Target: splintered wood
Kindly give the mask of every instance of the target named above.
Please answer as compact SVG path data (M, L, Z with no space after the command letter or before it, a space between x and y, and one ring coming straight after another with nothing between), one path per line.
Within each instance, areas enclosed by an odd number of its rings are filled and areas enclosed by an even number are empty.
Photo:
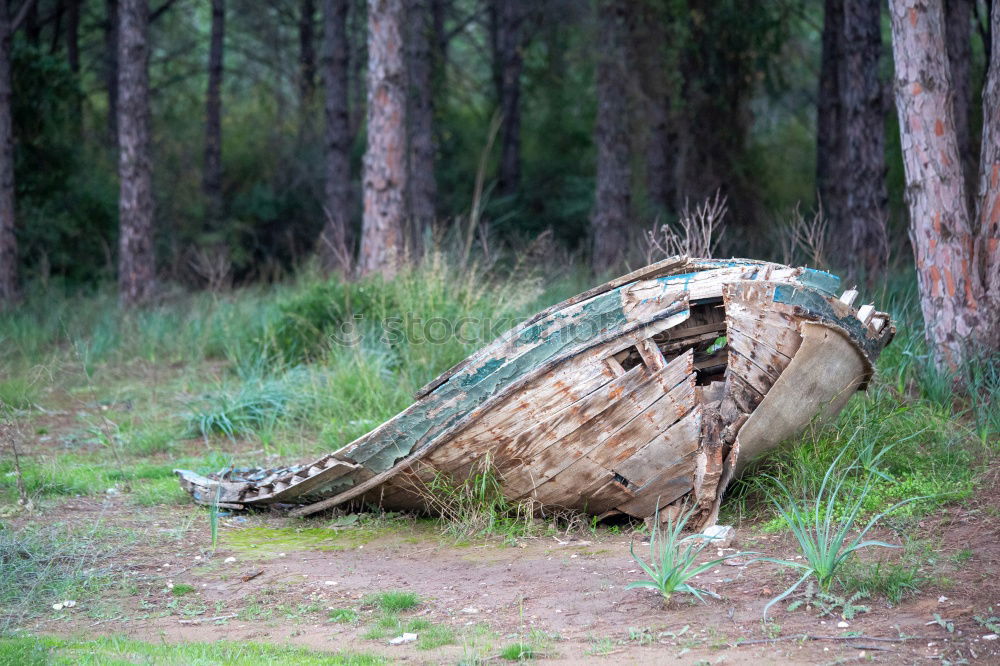
M489 462L510 501L530 501L535 507L577 510L603 517L621 513L638 518L675 513L682 506L695 508L694 528L713 525L727 484L749 459L759 457L802 429L814 416L836 414L850 393L866 385L877 355L895 332L889 317L868 304L855 311L856 290L838 296L839 279L823 272L748 260L706 260L676 257L642 269L547 309L501 336L421 389L411 407L358 440L306 464L271 470L227 470L208 477L178 470L182 484L198 502L240 507L278 503L300 505L291 515L304 515L356 500L394 509L433 510L432 484L443 476L458 484Z

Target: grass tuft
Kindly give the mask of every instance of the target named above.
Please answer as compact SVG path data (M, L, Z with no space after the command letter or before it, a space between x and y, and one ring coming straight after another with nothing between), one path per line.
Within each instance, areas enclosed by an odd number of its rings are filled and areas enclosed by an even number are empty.
M366 597L364 601L366 605L371 605L376 607L384 613L396 613L411 609L415 607L419 604L419 598L414 592L400 591L388 591Z

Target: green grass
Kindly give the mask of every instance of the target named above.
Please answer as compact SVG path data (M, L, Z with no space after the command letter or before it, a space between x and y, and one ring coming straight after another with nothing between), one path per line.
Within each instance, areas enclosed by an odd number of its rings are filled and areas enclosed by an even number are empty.
M51 612L51 604L65 600L79 601L99 596L120 583L121 579L114 566L115 547L110 545L97 524L84 528L59 524L35 525L22 528L11 528L0 522L0 634L24 620ZM128 536L119 535L120 546L126 544Z
M356 610L348 608L330 610L328 618L333 622L344 624L352 624L358 621L359 615Z
M507 645L501 649L499 654L500 658L510 661L523 661L532 659L539 655L537 648L533 644L527 643L515 642Z
M28 409L34 405L38 397L38 388L34 382L22 377L8 377L0 380L0 415L7 411Z
M178 644L150 643L115 636L90 640L41 637L0 638L0 665L22 666L47 665L79 665L131 664L135 663L186 666L205 666L216 664L255 666L262 663L293 666L373 666L386 663L383 658L367 654L329 653L299 648L249 642L187 642Z
M177 597L184 596L196 592L197 588L192 585L183 583L179 583L173 585L171 589L171 594Z
M431 625L419 631L418 638L416 645L418 650L430 650L447 645L452 645L457 642L455 633L453 629L444 625Z
M388 591L368 596L364 600L364 604L375 606L384 613L396 613L412 609L420 603L419 598L415 593L404 591Z

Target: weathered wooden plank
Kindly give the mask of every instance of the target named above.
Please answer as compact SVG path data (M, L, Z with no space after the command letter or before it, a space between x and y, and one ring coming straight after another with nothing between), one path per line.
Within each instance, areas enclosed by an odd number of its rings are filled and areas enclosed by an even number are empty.
M626 459L614 462L612 470L629 481L628 487L640 489L659 476L658 472L667 463L685 458L697 450L700 444L702 410L692 410L686 416L662 430L648 443Z

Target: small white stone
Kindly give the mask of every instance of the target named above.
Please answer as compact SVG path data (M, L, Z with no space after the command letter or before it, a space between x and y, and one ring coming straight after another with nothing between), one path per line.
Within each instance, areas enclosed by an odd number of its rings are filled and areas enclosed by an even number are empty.
M286 555L287 554L283 552L278 554L278 557L285 557Z
M324 585L329 586L333 586L338 585L338 582L330 580L324 581Z
M844 621L840 621L837 625L838 628L847 628L850 626L848 622Z
M418 635L414 633L403 633L402 635L392 639L389 642L390 645L399 645L405 643L413 642L417 640Z
M63 609L63 604L61 603L56 603L52 605L52 609L58 611Z
M938 601L938 603L943 603L947 601L948 601L948 597L941 595L943 596L939 596Z
M993 641L998 639L998 635L996 634L989 634L982 636L983 640Z
M473 607L466 607L468 608L461 609L461 611L460 612L468 614L475 614L479 613L479 610Z
M67 608L71 608L75 606L77 601L73 600L66 600L62 602L64 607Z
M225 558L224 563L232 563L236 561L236 558L232 556Z

